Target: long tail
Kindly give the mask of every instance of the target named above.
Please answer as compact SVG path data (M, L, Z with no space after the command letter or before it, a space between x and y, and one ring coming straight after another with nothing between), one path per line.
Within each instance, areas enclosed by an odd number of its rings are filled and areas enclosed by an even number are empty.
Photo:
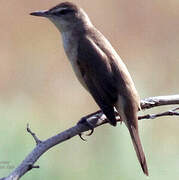
M148 175L148 170L146 161L144 152L142 146L139 136L138 130L133 126L129 125L128 127L131 137L136 153L141 166L144 173L148 176L149 174Z

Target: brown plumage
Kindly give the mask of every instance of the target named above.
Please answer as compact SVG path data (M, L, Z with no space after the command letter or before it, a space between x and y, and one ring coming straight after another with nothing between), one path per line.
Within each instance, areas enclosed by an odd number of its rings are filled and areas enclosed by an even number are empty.
M114 107L116 108L120 115L121 119L126 125L130 133L131 137L138 159L145 174L148 175L147 163L145 157L139 136L138 129L138 120L137 113L140 106L140 100L131 78L125 66L119 57L117 56L112 47L104 37L98 30L93 28L94 29L88 29L83 37L79 39L78 56L79 68L81 71L84 80L88 87L88 90L91 94L99 106L107 117L111 125L116 126L116 120L115 116Z
M147 163L145 157L139 136L138 127L138 120L137 113L140 107L140 99L130 75L125 65L120 58L109 42L91 23L87 15L82 9L71 3L66 2L58 5L47 11L37 12L32 13L32 15L39 16L43 16L49 18L56 26L62 34L64 48L77 77L81 83L89 92L108 119L111 125L116 126L117 122L115 117L114 108L118 111L121 119L126 125L129 131L138 159L145 174L148 175Z

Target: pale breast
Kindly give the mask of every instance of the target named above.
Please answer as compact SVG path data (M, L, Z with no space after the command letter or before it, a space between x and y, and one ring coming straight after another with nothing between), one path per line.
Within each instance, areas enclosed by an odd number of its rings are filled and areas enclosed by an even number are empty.
M76 76L82 85L86 90L88 90L86 84L83 79L81 72L77 63L78 51L77 39L71 34L73 32L64 32L63 34L62 32L63 44L64 48L67 56L72 66L73 70L74 71Z

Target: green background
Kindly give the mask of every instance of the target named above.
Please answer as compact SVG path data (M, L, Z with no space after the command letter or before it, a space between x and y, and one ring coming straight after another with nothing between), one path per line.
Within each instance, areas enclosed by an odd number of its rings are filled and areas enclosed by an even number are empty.
M81 117L97 110L98 108L91 97L81 86L75 77L64 53L60 35L56 28L46 19L30 16L29 13L36 10L47 9L63 1L51 0L9 0L11 1L1 0L0 15L0 84L0 177L6 176L12 171L12 167L16 167L35 146L33 139L26 131L26 126L28 122L32 130L43 140L60 132L74 125ZM37 165L40 165L40 169L35 169L27 173L22 179L26 180L37 179L64 179L109 180L139 180L144 179L159 180L178 179L179 175L179 119L175 117L164 117L153 120L139 121L140 135L146 156L150 175L149 179L143 174L134 151L127 129L123 123L115 128L106 125L97 129L87 142L82 142L77 136L57 146L47 152L38 160ZM141 98L160 95L177 94L179 86L178 82L179 70L179 0L164 1L160 0L152 0L148 1L140 0L114 0L108 1L100 0L96 1L78 0L72 1L84 8L95 25L110 41L125 62L132 76ZM149 111L141 112L140 114L160 112L169 108L155 108ZM9 167L4 167L3 162L8 162Z

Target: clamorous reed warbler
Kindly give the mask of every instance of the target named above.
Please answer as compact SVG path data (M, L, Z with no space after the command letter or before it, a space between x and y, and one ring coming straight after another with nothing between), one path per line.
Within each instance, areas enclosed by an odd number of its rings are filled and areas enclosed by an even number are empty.
M115 115L115 109L117 110L120 116L121 122L123 121L126 125L130 133L132 140L138 159L145 174L148 175L148 171L145 157L139 136L138 127L138 118L137 113L140 107L140 99L130 75L124 63L108 41L93 25L84 10L69 2L64 2L48 10L35 12L30 15L46 17L56 26L61 33L63 41L64 48L70 62L77 77L86 90L90 93L103 112L105 114L111 125L116 126L117 123Z

